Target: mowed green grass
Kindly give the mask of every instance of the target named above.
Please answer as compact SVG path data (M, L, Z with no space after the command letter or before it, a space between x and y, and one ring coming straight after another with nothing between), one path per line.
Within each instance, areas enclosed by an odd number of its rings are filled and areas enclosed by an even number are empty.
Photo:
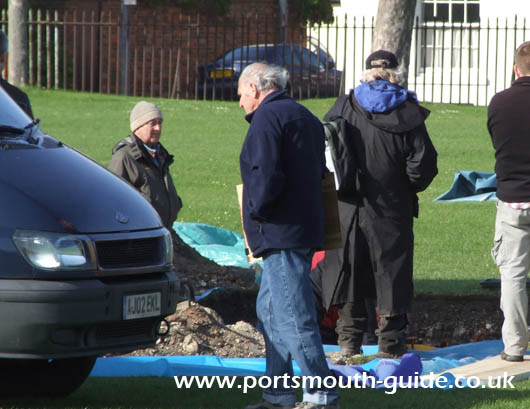
M200 389L196 387L188 389L178 389L172 378L133 378L90 378L71 396L59 400L36 399L21 399L0 401L2 409L24 409L28 408L51 409L59 408L80 409L212 409L241 409L251 403L260 401L260 389L254 388L244 395L241 389L214 388L210 389ZM340 408L345 409L372 408L383 409L447 409L517 409L530 407L530 381L514 382L515 388L441 390L429 389L399 390L394 394L387 394L382 390L360 389L341 389L339 394L340 398Z
M474 202L452 204L432 202L434 198L450 188L456 171L461 170L494 171L494 153L486 126L487 112L485 107L428 104L431 114L426 124L439 155L439 174L429 188L420 195L420 217L415 222L415 284L417 292L465 294L485 292L478 286L481 279L499 277L490 255L495 217L495 204L491 202L481 203ZM205 223L241 232L240 215L234 186L240 183L238 156L248 125L237 102L211 102L144 98L159 105L165 117L162 142L175 157L172 175L185 205L179 216L180 221ZM129 114L133 106L142 98L33 89L28 89L35 115L40 118L42 129L106 166L110 160L112 148L117 141L129 134ZM334 99L315 99L301 102L320 118L332 107Z

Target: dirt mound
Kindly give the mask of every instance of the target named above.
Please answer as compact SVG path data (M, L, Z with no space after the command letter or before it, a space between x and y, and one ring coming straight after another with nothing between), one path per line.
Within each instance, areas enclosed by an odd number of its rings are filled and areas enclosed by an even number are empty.
M216 287L223 287L200 300L200 303L180 302L177 312L168 318L169 332L167 336L160 339L155 347L134 352L133 355L216 355L222 357L264 357L264 348L263 337L255 328L256 320L255 305L257 290L254 280L254 270L231 267L223 267L203 257L176 236L175 243L175 265L181 278L191 283L197 293ZM409 336L416 344L425 344L439 347L501 338L502 313L499 308L498 294L489 296L451 296L419 295L414 298L412 311L409 317ZM333 330L327 330L326 342L328 343Z
M221 357L263 357L265 348L262 335L250 324L244 321L238 321L230 325L226 325L221 317L213 310L193 302L184 301L179 304L176 313L167 318L170 327L168 335L160 339L155 347L133 352L131 355L214 355Z
M255 271L251 269L221 266L202 256L194 249L182 241L179 236L172 232L174 256L173 262L180 279L191 286L195 295L203 294L206 290L218 287L222 287L200 301L204 306L194 302L184 301L178 304L177 311L166 319L169 325L168 334L159 339L155 347L136 351L128 355L216 355L222 357L264 357L264 345L263 336L253 327L256 321L255 302L257 291L255 283Z
M499 295L490 295L452 296L417 295L414 299L410 319L409 335L415 338L417 343L425 344L440 347L493 339L501 339L501 331L503 315L499 307Z
M232 288L247 288L253 286L255 279L255 274L254 270L231 266L222 266L202 256L194 249L182 241L182 239L172 230L173 250L173 263L181 280L184 280L192 286L196 294L199 294L206 290L217 287Z
M216 355L222 357L264 357L264 344L262 335L255 329L256 318L254 309L256 292L252 290L235 290L214 292L215 296L207 297L203 302L213 308L206 307L200 304L186 301L179 304L177 312L168 318L170 327L168 336L161 339L154 348L137 351L131 355ZM413 311L410 316L409 337L416 343L440 347L501 338L500 330L502 323L502 315L498 307L498 298L494 296L447 297L441 296L421 296L414 298Z

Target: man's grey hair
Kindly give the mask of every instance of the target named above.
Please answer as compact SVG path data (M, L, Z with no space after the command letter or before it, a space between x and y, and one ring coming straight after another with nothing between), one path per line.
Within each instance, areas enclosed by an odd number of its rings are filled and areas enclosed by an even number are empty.
M400 86L404 86L405 82L405 74L403 69L400 65L400 67L393 69L380 67L368 69L362 73L360 81L363 82L369 82L377 80L385 80L392 83L396 84ZM377 59L374 63L378 63Z
M259 63L254 63L246 67L243 71L240 76L239 82L249 82L254 84L259 92L261 92L278 89L279 90L283 90L287 85L289 78L289 74L287 70L281 66L258 62Z

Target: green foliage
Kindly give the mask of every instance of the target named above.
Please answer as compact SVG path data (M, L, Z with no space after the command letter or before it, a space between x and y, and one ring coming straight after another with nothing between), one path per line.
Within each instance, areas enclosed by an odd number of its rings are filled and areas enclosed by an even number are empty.
M334 21L333 10L330 0L289 0L289 13L295 17L299 21L313 25L332 23Z

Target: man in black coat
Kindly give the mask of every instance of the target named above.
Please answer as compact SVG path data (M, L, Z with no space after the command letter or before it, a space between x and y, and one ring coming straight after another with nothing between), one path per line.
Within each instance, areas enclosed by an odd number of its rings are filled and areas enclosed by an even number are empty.
M522 362L529 340L527 316L528 312L528 298L526 288L527 278L530 267L530 118L528 112L530 104L530 42L525 42L516 50L514 71L516 79L510 88L495 94L488 107L488 128L495 150L498 199L495 229L494 243L492 254L501 274L501 306L504 316L502 331L504 350L501 354L501 358L508 361Z
M22 91L2 78L1 77L3 71L4 71L7 60L8 44L8 39L6 34L0 29L0 85L6 92L26 113L29 116L33 119L33 114L30 102L28 96Z
M429 137L424 122L430 112L418 104L415 95L399 85L402 81L395 55L380 49L368 57L362 84L346 95L340 97L324 118L328 121L343 117L347 122L346 129L352 157L341 159L348 161L348 166L335 166L341 168L354 169L354 174L347 176L356 179L350 192L339 191L339 210L345 248L327 252L324 261L316 267L321 269L324 307L339 305L339 317L337 324L338 341L344 354L361 354L362 337L368 319L364 298L376 297L379 316L378 340L380 356L400 356L406 352L405 331L408 323L407 318L413 295L413 218L418 216L418 193L427 188L437 173L437 153Z

